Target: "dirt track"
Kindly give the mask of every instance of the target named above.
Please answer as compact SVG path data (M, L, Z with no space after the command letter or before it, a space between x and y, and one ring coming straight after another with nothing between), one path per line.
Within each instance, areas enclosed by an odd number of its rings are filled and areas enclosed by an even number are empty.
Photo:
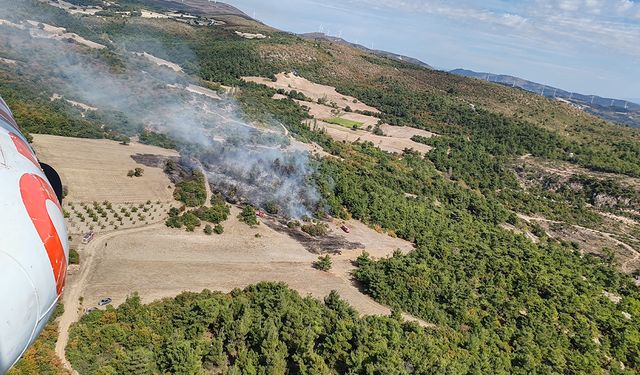
M72 368L65 355L65 348L69 338L69 328L72 323L78 320L85 309L84 304L79 301L83 295L90 275L96 267L100 266L100 261L96 255L104 245L104 243L114 237L142 231L146 231L161 227L161 225L155 225L144 228L136 228L103 234L86 246L82 252L82 266L74 269L70 267L67 278L67 283L63 297L63 302L65 309L58 322L59 326L59 336L55 348L56 353L61 360L64 367L76 373Z

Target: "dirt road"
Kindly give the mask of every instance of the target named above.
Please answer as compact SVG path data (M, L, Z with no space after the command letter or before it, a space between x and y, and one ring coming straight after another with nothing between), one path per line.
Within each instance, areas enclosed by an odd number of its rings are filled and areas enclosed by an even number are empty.
M151 226L145 227L106 233L97 237L89 244L84 249L81 254L82 263L78 273L69 275L63 297L64 312L59 319L59 335L55 349L57 355L60 359L64 367L77 374L72 368L65 355L65 350L69 337L69 329L72 323L76 322L84 311L83 305L80 300L86 287L89 276L96 266L100 264L98 259L103 251L105 242L117 236L140 232L162 227L164 224L156 224Z

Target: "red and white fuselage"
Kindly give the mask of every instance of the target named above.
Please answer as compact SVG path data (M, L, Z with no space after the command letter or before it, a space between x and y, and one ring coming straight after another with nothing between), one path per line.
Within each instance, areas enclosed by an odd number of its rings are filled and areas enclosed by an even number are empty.
M54 191L27 141L20 132L6 103L0 97L0 374L4 373L14 364L37 337L49 320L63 291L67 269L68 249L67 233L62 209Z

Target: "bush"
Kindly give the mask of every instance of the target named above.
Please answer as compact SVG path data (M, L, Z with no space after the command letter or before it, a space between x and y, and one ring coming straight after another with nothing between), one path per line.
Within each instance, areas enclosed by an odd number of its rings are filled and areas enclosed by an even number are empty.
M238 219L242 222L243 222L250 226L254 226L259 224L259 223L256 216L256 211L254 207L250 206L245 206L242 211L238 216Z
M545 236L546 236L546 232L539 223L535 223L531 225L531 232L537 237L541 238Z
M332 261L330 256L328 255L324 255L326 256L319 256L317 261L313 262L313 267L316 269L323 271L329 271L332 267Z
M317 237L324 236L328 234L328 232L329 228L327 224L321 223L309 223L311 224L306 224L301 227L302 231L312 236Z
M189 207L197 207L202 205L205 203L207 194L205 184L205 179L202 173L196 171L187 179L176 184L174 195L175 199L182 202Z
M80 256L77 250L73 248L69 250L69 264L73 264L75 265L79 264L80 260Z
M203 230L206 235L211 235L215 232L210 224L207 224Z
M192 212L188 212L182 215L182 222L186 228L187 231L192 232L195 230L195 227L200 227L201 223L200 219Z
M226 220L227 220L230 210L226 203L221 205L215 205L211 207L200 207L192 212L200 219L209 223L218 224Z
M214 226L214 233L221 235L224 231L224 227L222 225L218 224Z
M275 215L279 213L280 209L279 205L274 201L269 201L265 206L265 211L270 214Z

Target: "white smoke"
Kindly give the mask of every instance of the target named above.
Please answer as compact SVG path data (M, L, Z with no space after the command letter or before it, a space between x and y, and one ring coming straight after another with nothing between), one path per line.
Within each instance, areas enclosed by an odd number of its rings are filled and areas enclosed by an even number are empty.
M145 58L131 53L145 51L121 51L116 54L125 65L114 72L114 68L95 58L105 53L62 41L32 37L29 31L0 25L0 41L11 47L11 52L44 82L51 82L51 90L59 90L66 98L93 106L100 110L121 112L132 127L141 124L149 130L168 135L180 144L179 150L183 156L198 160L216 190L235 195L242 200L259 207L271 202L276 202L285 216L298 217L309 215L319 200L319 195L310 180L313 171L309 153L291 150L283 125L273 121L255 123L248 121L233 97L221 94L219 99L185 90L191 78L167 68L155 65Z

